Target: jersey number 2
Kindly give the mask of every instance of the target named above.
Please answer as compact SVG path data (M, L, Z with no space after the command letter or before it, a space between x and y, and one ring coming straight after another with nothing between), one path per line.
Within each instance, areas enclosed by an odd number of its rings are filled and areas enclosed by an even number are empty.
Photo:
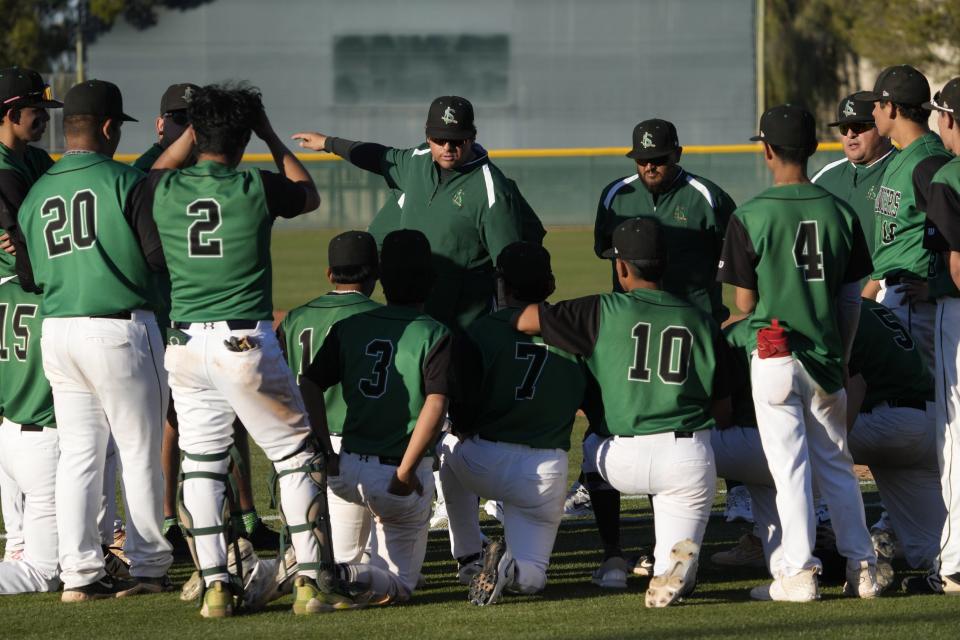
M664 384L683 384L687 379L693 336L687 328L682 326L669 326L661 332L658 359L658 376ZM649 382L651 378L651 371L648 367L649 346L651 327L648 323L640 322L633 327L632 334L635 344L634 364L628 369L628 379L639 382Z
M44 236L49 259L55 258L72 252L73 248L86 249L92 246L96 241L96 196L91 190L80 190L72 196L69 209L64 198L57 196L46 199L41 206L40 215L44 222Z
M823 262L824 257L820 247L817 221L801 221L798 227L794 248L794 255L796 266L802 270L806 281L822 281L824 277Z
M534 399L538 382L548 357L548 351L545 345L527 342L517 342L515 348L515 360L529 360L525 374L520 385L515 388L515 400L521 400Z
M186 211L188 216L198 218L188 226L188 255L192 258L218 258L223 256L222 240L209 236L220 228L222 221L220 204L216 200L210 199L201 199L193 202L188 206Z
M369 378L360 379L358 386L362 394L366 397L375 399L380 397L385 393L388 380L389 368L392 362L394 353L394 346L392 342L387 340L378 339L369 342L365 350L366 355L375 358L373 369Z

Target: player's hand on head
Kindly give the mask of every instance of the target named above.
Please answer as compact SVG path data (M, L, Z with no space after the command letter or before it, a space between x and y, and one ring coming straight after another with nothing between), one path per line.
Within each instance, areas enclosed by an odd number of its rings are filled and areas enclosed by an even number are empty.
M261 109L258 119L252 130L260 139L265 140L269 137L275 135L269 119L266 113L265 109Z
M387 489L388 493L400 496L407 496L416 491L418 495L423 495L423 486L417 477L415 472L404 473L398 468L394 475L391 479Z
M12 255L16 255L16 250L8 233L2 233L0 236L0 249Z
M325 150L325 144L327 139L326 135L316 132L300 132L293 134L292 139L297 140L300 147L314 151L321 151Z

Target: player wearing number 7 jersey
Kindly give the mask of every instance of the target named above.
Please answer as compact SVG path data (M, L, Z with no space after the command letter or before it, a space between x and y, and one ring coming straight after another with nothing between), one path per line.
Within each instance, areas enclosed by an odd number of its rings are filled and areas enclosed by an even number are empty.
M163 271L163 255L151 221L135 212L142 173L112 159L125 119L120 91L111 83L94 80L74 86L65 97L64 123L67 151L33 186L19 209L18 219L33 263L34 280L42 290L42 350L44 371L52 386L61 450L57 474L56 501L64 602L71 602L167 589L166 572L172 560L169 545L161 533L162 478L159 466L160 436L168 393L162 367L162 345L154 314L154 269ZM106 579L97 523L103 484L104 459L111 434L121 456L129 526L125 548L137 584Z
M846 395L843 387L846 367L859 316L859 282L872 268L862 229L852 209L806 178L807 160L817 147L813 115L801 108L785 104L766 111L760 120L760 134L752 139L763 142L764 158L774 177L774 185L740 207L730 219L717 278L737 287L736 305L750 316L751 379L759 433L777 492L777 510L783 525L783 561L772 569L774 583L752 590L756 599L804 601L818 599L819 560L812 555L815 533L815 517L812 505L812 476L816 476L821 493L830 507L839 552L848 559L846 594L870 597L877 595L876 558L865 522L862 500L846 438Z

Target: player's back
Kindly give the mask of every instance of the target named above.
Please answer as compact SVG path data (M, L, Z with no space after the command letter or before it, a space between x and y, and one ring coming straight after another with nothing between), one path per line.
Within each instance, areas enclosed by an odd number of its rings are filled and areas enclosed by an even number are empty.
M100 315L154 306L154 278L148 267L138 240L128 220L126 211L128 197L143 174L133 168L96 153L67 154L53 166L34 184L20 208L18 219L26 239L36 282L43 290L43 315L47 317L71 317Z
M476 320L468 329L467 334L479 357L482 376L478 386L464 384L463 393L473 395L475 400L467 405L477 414L464 418L472 424L468 430L490 440L523 444L536 448L568 450L575 414L582 404L586 383L586 370L576 357L560 349L544 344L541 338L526 335L515 330L511 321L518 310L507 308Z
M410 307L400 306L385 306L354 315L335 324L329 333L339 344L340 383L346 408L343 431L343 448L352 453L393 457L402 456L426 398L424 380L430 373L433 357L440 351L448 353L450 334L446 327L429 316Z
M586 361L601 390L607 428L612 435L632 436L675 431L693 431L714 426L709 410L713 397L718 354L716 348L722 338L717 325L708 315L687 301L664 291L637 289L627 293L612 293L599 296L599 329L594 350Z
M42 299L40 295L25 292L14 277L0 281L0 329L3 339L0 349L0 414L19 424L49 425L54 422L53 400L51 387L44 374L41 358L40 340L42 319L39 310Z
M172 285L171 320L183 322L208 322L226 320L267 320L272 318L272 274L270 247L272 221L260 173L256 170L240 170L214 161L202 161L193 166L178 170L152 173L149 179L156 181L153 193L153 213L160 235Z

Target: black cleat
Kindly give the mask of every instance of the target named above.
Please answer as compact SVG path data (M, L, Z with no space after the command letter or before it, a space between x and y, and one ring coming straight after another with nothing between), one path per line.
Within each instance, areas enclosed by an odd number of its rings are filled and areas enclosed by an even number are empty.
M483 606L495 604L499 599L505 587L511 579L510 571L513 561L508 552L504 541L499 540L490 544L485 551L483 561L483 568L471 579L468 595L468 601L477 606Z
M142 584L136 581L117 580L105 575L98 581L79 587L64 589L60 600L66 603L81 602L99 599L120 598L137 594L142 592Z

